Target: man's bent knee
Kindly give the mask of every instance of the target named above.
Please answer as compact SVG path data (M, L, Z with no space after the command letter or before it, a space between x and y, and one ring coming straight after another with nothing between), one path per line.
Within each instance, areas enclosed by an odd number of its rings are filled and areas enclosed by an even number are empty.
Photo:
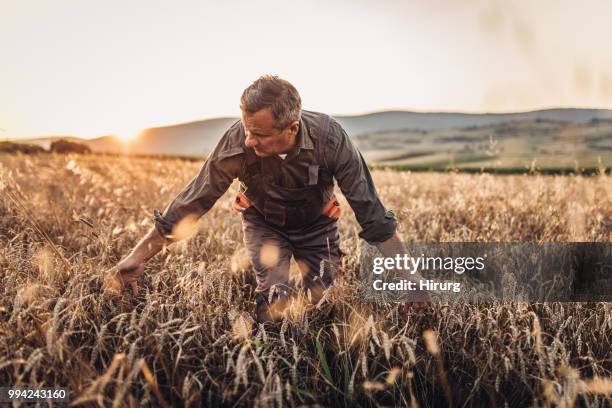
M311 290L311 296L319 298L324 290L330 287L334 282L338 273L338 267L336 264L325 259L319 260L319 267L317 272L305 270L303 276L303 280L306 291Z
M270 295L270 291L261 292L256 295L256 306L255 310L256 320L259 323L274 322L282 321L288 304L289 296L287 290L275 288L271 290L273 295Z

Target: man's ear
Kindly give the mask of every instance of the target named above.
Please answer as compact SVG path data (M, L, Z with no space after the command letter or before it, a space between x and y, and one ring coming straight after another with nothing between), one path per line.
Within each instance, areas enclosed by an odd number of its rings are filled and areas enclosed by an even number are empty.
M293 121L289 126L290 131L296 135L299 129L299 121Z

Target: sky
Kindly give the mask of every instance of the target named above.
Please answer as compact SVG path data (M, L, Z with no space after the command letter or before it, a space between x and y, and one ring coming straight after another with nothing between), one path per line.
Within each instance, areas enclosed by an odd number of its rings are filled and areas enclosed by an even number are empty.
M293 83L301 94L304 108L337 115L386 110L485 112L511 112L553 107L588 107L612 109L612 23L612 0L567 1L563 0L511 1L485 0L448 1L338 0L178 1L0 0L0 139L38 135L71 135L93 137L108 134L133 135L140 129L223 116L238 116L241 91L262 74L275 74Z

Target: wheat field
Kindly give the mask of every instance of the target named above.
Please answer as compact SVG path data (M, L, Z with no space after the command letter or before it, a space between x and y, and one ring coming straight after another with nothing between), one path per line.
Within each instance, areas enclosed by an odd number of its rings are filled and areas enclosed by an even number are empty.
M358 226L344 198L340 197L345 212L339 223L344 253L343 274L317 305L298 297L290 306L283 323L268 329L253 327L254 278L243 248L240 216L230 209L236 185L199 222L197 235L167 248L148 263L137 298L127 291L119 298L103 291L103 272L120 260L152 225L152 209L162 209L198 171L201 163L181 160L115 156L38 154L0 156L0 386L68 387L72 405L81 406L409 406L610 406L612 399L612 312L610 303L492 303L455 305L433 304L422 311L409 310L405 315L396 304L365 304L357 295ZM372 174L383 202L397 213L404 241L435 242L469 241L490 242L517 242L612 241L612 176L470 175L455 173L414 173L377 170Z

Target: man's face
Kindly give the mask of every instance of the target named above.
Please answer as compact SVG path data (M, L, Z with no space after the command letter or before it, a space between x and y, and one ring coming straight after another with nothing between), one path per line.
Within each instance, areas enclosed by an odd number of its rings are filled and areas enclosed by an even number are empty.
M245 146L253 148L257 156L263 157L286 153L290 151L295 144L297 132L299 128L299 122L295 121L283 130L275 129L275 121L272 113L271 108L265 108L251 114L247 112L242 111L242 122L246 135Z

